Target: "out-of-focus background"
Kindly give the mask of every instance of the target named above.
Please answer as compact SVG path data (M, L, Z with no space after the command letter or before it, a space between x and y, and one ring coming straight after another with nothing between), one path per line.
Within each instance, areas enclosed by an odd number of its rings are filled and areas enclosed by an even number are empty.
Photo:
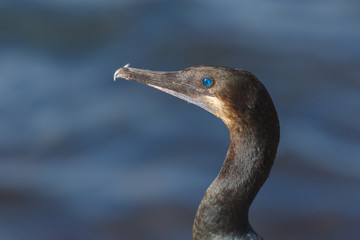
M103 0L73 0L69 1L41 0L14 1L2 0L0 4L0 240L51 240L64 239L111 240L115 239L180 240L191 239L192 222L198 205L207 187L215 177L225 156L229 142L227 129L220 120L201 109L151 88L135 83L121 80L113 82L113 72L128 62L134 67L156 70L177 70L200 64L223 65L252 71L262 80L272 96L281 121L281 140L276 161L270 177L254 201L250 213L251 222L257 232L267 239L358 239L360 232L360 2L355 0L291 1L262 0L258 1L212 0L187 1Z

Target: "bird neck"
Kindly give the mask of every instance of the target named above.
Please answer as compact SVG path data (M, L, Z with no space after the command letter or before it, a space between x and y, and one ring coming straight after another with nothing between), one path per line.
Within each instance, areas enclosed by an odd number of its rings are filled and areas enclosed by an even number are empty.
M261 239L252 229L248 221L248 212L251 204L256 195L268 176L276 153L277 144L268 144L268 137L263 138L258 135L264 132L254 128L239 125L228 127L230 134L230 145L223 165L217 177L209 187L206 192L204 197L199 206L195 219L193 229L193 239L199 240L204 239L224 239L221 237L229 237L229 239ZM251 234L252 238L248 238Z

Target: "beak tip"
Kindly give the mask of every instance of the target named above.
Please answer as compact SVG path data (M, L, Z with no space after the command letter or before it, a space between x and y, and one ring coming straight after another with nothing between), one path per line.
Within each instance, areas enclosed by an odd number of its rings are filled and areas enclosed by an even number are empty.
M116 70L116 71L113 76L114 83L116 81L117 77L118 74L120 69Z
M121 73L123 73L123 70L128 68L130 65L129 63L124 66L124 67L117 69L113 76L113 80L116 81L117 78L121 78L121 76L122 78Z

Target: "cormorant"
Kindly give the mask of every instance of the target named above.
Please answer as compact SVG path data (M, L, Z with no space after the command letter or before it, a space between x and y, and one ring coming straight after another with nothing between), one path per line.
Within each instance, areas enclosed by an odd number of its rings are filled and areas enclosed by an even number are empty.
M121 78L142 83L158 89L201 107L218 117L226 124L230 134L230 145L223 165L219 173L207 190L200 204L195 217L193 228L193 239L197 240L224 239L222 240L262 239L252 228L248 220L248 211L253 200L270 173L276 153L279 141L280 129L277 113L271 98L263 84L251 72L226 67L214 66L201 66L191 67L180 71L164 72L138 69L125 66L117 70L114 75L114 79Z

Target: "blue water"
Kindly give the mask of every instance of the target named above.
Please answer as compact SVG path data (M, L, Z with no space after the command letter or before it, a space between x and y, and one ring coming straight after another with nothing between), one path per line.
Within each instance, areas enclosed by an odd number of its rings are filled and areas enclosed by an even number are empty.
M229 141L227 130L221 121L201 109L146 86L121 80L113 83L112 76L117 68L129 63L134 67L158 70L177 70L194 65L204 64L223 65L249 70L259 77L267 87L277 107L281 124L281 140L276 161L269 179L256 198L250 212L251 221L255 229L267 239L357 239L360 234L360 110L360 3L354 0L340 1L198 1L83 1L44 1L40 0L16 1L2 0L0 7L0 240L91 239L157 239L191 239L192 221L198 205L207 187L216 175L224 159Z

